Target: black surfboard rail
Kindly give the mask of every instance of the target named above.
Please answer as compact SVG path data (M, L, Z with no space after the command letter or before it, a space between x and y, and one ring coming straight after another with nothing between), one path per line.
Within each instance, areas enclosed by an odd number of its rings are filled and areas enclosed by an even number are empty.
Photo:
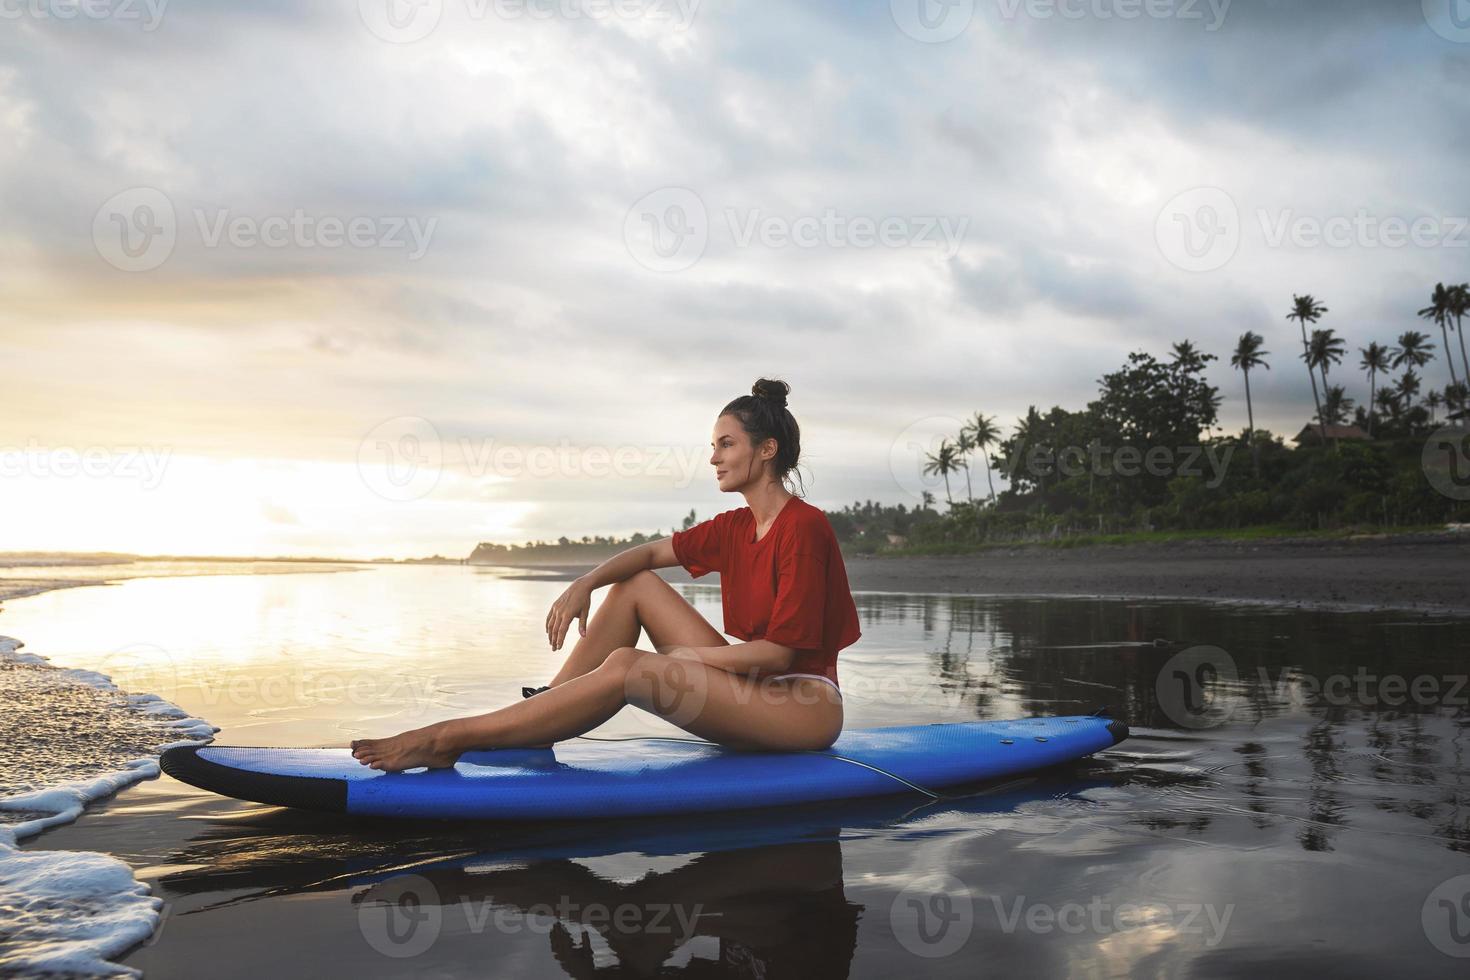
M160 769L181 782L222 795L253 802L339 813L347 812L347 781L339 779L256 773L233 767L223 766L200 757L198 753L203 746L192 745L169 748L160 755Z

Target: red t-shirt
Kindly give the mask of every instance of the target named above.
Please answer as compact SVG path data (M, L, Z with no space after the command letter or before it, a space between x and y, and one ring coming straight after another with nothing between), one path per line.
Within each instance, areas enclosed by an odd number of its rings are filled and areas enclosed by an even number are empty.
M672 547L679 562L695 579L715 570L720 572L725 633L745 641L765 639L797 651L788 672L822 674L837 684L837 652L855 642L862 634L838 542L822 510L795 496L787 501L762 539L755 540L755 519L749 507L730 510L672 535Z

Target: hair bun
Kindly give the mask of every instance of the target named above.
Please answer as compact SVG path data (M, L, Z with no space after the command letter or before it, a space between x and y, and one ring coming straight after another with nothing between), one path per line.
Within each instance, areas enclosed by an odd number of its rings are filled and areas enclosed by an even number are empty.
M784 382L778 380L760 379L752 387L751 392L754 397L762 398L772 402L775 407L784 408L787 403L787 396L790 390L790 386Z

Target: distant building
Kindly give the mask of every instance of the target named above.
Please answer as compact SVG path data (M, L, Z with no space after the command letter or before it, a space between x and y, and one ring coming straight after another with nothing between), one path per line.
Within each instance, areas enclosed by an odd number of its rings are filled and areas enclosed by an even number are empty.
M886 533L887 540L890 547L900 548L908 546L908 540L907 536L895 533Z
M1359 440L1366 441L1371 438L1359 427L1352 425L1328 424L1326 428L1326 435L1329 440ZM1317 443L1321 442L1321 428L1315 424L1309 424L1300 431L1294 440L1297 444Z

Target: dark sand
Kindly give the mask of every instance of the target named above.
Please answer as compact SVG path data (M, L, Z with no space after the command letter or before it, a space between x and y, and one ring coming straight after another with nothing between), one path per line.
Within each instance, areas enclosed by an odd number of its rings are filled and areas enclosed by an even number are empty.
M1470 533L1450 533L1363 537L1333 540L1303 538L1245 542L1196 541L1068 548L1025 546L952 556L846 556L849 585L854 591L1085 596L1155 599L1170 598L1241 601L1327 608L1401 609L1428 612L1470 612ZM543 565L525 568L525 577L571 579L592 565ZM695 582L681 567L659 570L671 582ZM717 584L717 573L697 581Z
M846 562L853 590L980 593L1009 595L1040 594L1253 601L1300 606L1420 610L1428 612L1470 612L1470 533L1411 537L1233 543L1211 542L1154 544L1066 549L1031 547L954 557L851 558Z

